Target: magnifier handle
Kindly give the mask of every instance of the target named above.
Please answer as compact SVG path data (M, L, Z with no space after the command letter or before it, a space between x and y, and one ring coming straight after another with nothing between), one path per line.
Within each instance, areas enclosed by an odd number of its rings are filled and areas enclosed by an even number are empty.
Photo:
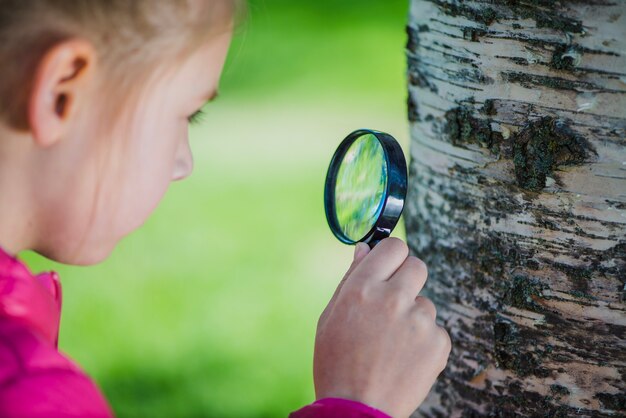
M367 243L369 245L370 249L372 249L381 241L377 239L376 240L372 240Z
M369 245L370 249L372 249L382 240L389 237L391 234L391 229L377 226L374 231L365 242Z

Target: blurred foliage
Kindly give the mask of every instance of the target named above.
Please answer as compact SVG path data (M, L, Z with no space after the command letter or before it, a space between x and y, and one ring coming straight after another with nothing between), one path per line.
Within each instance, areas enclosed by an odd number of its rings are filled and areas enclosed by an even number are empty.
M23 255L33 270L56 269L63 279L64 301L60 347L85 368L103 389L119 417L280 417L315 399L311 372L316 321L350 262L353 249L337 242L327 227L323 207L323 185L328 162L340 140L351 131L364 126L390 132L406 146L404 55L406 5L404 1L259 0L250 2L247 19L238 28L222 80L219 100L208 106L206 120L191 132L196 169L190 178L172 186L160 207L141 229L122 241L109 260L95 267L69 267L52 263L32 253Z
M237 29L237 35L231 49L230 59L225 71L222 84L224 92L241 94L249 98L251 94L271 94L277 90L307 95L314 92L325 95L342 95L349 91L365 93L375 101L377 95L389 96L391 92L404 94L404 64L405 24L408 2L395 0L343 0L292 1L286 0L256 0L248 3L248 16Z

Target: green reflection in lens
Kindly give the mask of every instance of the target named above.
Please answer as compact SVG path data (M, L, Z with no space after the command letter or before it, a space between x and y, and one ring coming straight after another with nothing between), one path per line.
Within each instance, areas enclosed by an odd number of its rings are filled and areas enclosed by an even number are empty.
M346 153L343 159L338 172L335 189L335 204L337 221L345 236L354 241L359 241L372 229L382 210L387 182L387 166L383 148L377 138L371 134L366 134L355 140Z

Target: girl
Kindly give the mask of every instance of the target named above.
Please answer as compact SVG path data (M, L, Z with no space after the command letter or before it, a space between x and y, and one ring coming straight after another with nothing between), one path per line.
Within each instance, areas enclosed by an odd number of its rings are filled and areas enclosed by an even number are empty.
M110 417L114 415L99 390L80 368L56 349L61 305L61 287L56 273L32 274L14 255L28 248L62 263L88 265L105 260L120 239L141 225L157 205L171 181L189 176L193 163L187 139L188 122L205 102L214 98L237 12L237 0L0 0L0 152L0 417ZM419 406L446 363L451 344L447 333L435 323L435 305L419 294L427 277L425 264L409 254L406 244L394 237L381 242L371 252L366 244L357 245L353 262L321 316L318 325L313 366L316 401L291 414L293 418L320 417L407 417Z

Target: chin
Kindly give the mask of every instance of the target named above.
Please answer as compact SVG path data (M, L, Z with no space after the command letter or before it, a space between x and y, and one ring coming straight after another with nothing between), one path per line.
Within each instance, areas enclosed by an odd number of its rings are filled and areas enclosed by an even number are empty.
M111 254L115 247L115 244L103 245L102 244L90 246L86 245L74 250L62 250L58 247L53 250L39 250L35 249L35 252L53 261L67 265L82 266L89 266L98 264L106 260Z
M100 250L96 252L92 252L78 256L72 259L68 262L65 263L78 266L89 266L98 264L103 262L108 259L112 252L114 247L104 251Z

